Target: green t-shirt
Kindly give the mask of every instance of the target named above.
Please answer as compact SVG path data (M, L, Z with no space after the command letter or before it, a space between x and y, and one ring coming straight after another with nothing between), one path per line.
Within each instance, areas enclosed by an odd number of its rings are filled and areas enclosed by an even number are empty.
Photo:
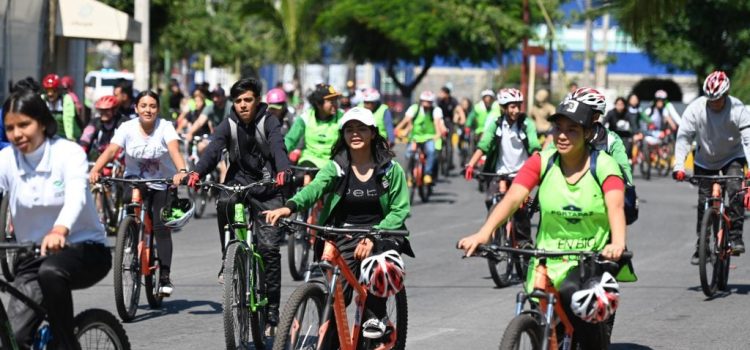
M435 129L434 120L438 120L442 119L442 110L438 107L433 107L432 112L426 114L423 108L416 104L414 104L406 111L406 115L411 116L413 125L411 139L416 142L421 143L431 140L437 135L437 131Z
M546 150L541 153L541 169L543 181L539 186L540 224L537 236L536 248L552 251L578 250L599 251L610 241L610 230L608 214L601 186L588 170L575 184L568 183L560 167L559 156L547 175L543 174L549 159L555 154L556 150ZM547 274L557 289L570 270L577 266L578 262L575 258L547 258ZM603 182L610 176L622 177L618 164L607 153L599 152L596 165L597 177ZM533 290L534 270L537 265L537 259L532 259L527 277L526 288L529 292Z
M297 134L302 134L304 138L304 146L300 156L299 163L306 161L311 161L316 167L321 168L330 161L332 149L339 137L338 121L343 115L342 110L337 110L337 114L332 118L326 121L318 120L315 116L315 110L312 108L306 111L295 124L287 135L286 140L288 149L292 149L296 144L298 139Z

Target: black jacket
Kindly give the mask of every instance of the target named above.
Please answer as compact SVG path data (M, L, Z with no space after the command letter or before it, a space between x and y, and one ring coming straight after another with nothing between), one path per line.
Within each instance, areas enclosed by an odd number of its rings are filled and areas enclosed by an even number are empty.
M238 180L243 183L251 181L258 181L262 179L264 166L273 177L277 172L289 169L289 161L280 130L280 121L268 114L262 129L265 134L268 145L269 155L268 159L264 158L262 152L255 139L255 132L256 124L267 111L267 106L264 102L258 106L256 114L252 121L248 124L241 122L233 108L229 117L237 123L237 136L240 152L240 157L238 161L230 164L225 183L234 180ZM204 152L194 170L202 177L211 172L221 159L223 151L231 146L231 131L229 120L225 119L215 129L212 140Z

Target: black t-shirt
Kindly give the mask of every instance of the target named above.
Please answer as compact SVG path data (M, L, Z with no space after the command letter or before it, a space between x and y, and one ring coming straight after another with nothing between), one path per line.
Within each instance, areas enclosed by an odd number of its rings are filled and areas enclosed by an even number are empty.
M446 99L441 99L438 101L438 105L441 109L443 113L443 118L448 122L452 123L454 111L458 105L458 101L453 97L449 97Z
M205 107L200 110L196 110L189 113L188 114L186 118L191 124L194 123L198 119ZM195 136L209 135L211 133L209 125L209 121L206 121L201 128L196 131Z
M347 189L339 204L337 205L336 220L337 225L347 224L356 225L365 225L370 226L378 224L383 218L382 209L380 205L376 179L374 174L365 182L360 181L354 173L351 171L348 177Z

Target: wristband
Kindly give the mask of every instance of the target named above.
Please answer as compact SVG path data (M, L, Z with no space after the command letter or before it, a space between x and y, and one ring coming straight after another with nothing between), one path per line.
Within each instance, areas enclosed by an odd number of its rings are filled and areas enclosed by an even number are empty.
M179 169L178 172L183 173L188 173L188 170L183 168L184 169Z

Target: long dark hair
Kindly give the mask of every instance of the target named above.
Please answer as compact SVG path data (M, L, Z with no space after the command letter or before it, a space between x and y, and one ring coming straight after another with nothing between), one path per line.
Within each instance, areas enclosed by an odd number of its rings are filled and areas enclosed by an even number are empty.
M53 138L57 133L58 125L47 105L35 91L28 89L21 89L12 93L4 103L3 108L4 114L15 113L23 114L33 119L45 128L44 133L47 138Z
M377 159L378 155L386 155L394 159L395 155L391 149L390 149L388 141L379 133L377 128L373 126L369 126L370 130L374 134L374 138L371 143L371 151L373 159ZM332 148L331 159L333 159L341 152L348 152L348 147L345 140L343 127L339 131L339 138Z

